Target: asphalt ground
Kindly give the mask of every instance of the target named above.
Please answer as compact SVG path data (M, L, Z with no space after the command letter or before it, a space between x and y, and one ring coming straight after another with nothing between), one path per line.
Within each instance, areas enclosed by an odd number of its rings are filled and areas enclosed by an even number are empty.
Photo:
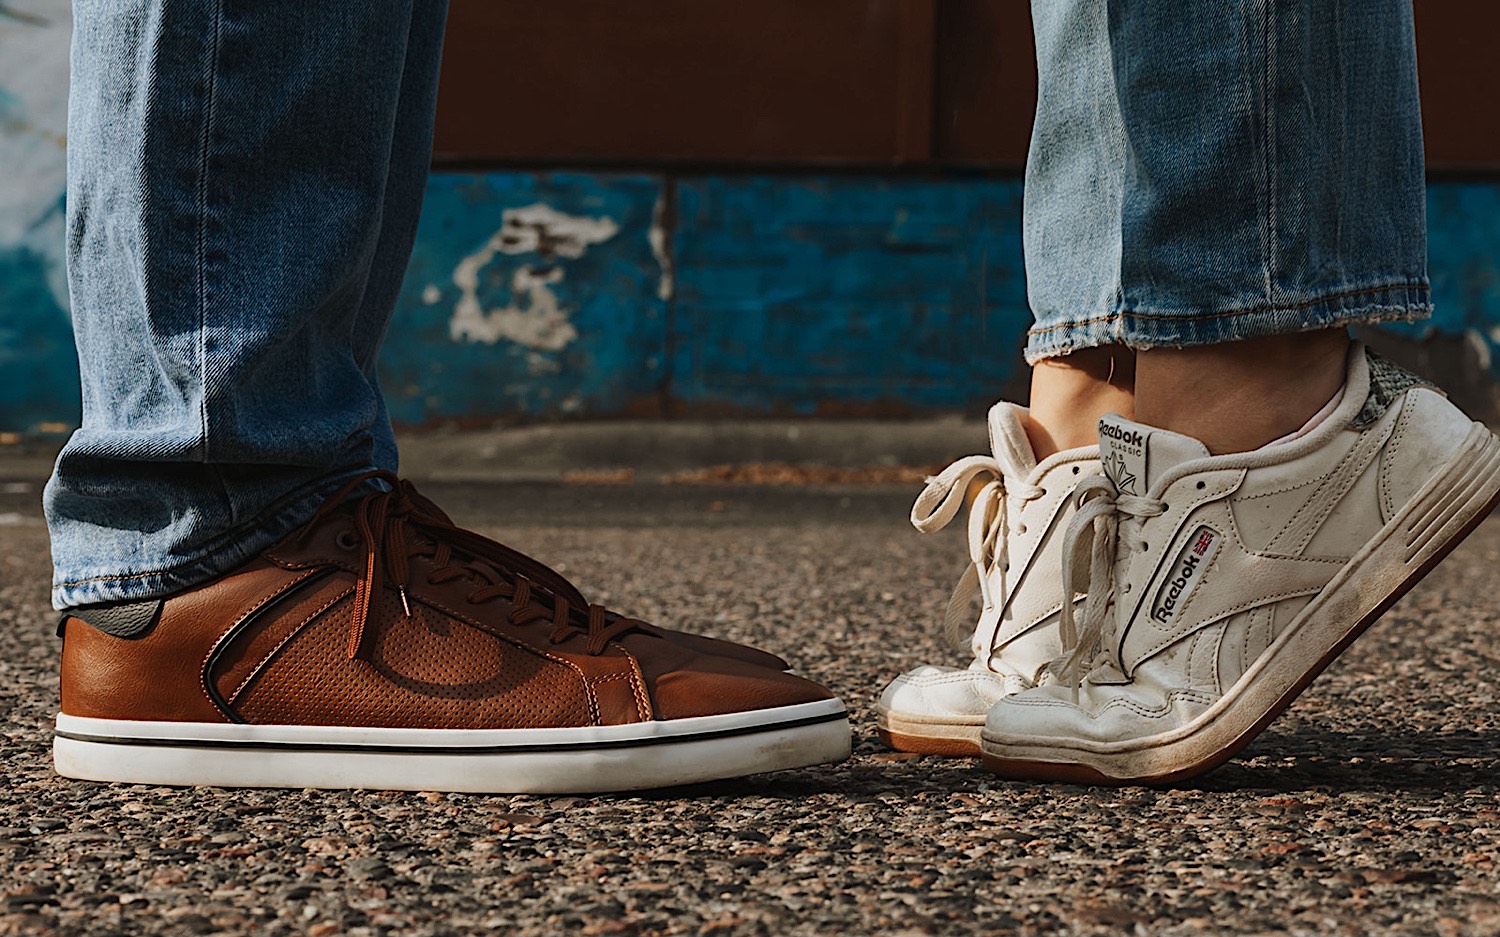
M905 522L913 488L614 486L435 484L424 489L459 519L559 566L590 594L639 616L774 648L845 697L852 711L856 754L848 764L626 796L482 796L379 792L235 791L104 785L60 779L51 773L49 726L56 704L54 617L46 605L48 564L35 483L0 484L0 934L583 934L1500 934L1500 655L1494 573L1500 566L1500 519L1493 518L1350 650L1241 756L1200 780L1168 789L1098 789L1002 782L969 762L886 753L875 736L872 706L884 679L920 662L958 662L933 631L965 556L961 528L922 538Z

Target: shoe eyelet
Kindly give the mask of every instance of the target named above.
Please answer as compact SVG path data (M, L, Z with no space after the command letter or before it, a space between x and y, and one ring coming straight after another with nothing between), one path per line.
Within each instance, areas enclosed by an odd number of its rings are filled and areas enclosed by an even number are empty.
M1198 490L1202 490L1206 488L1206 483L1200 480L1196 483L1196 487Z
M1076 475L1080 473L1080 467L1075 464L1072 468L1072 474Z
M1132 589L1132 583L1127 582L1124 586L1122 592L1125 594L1129 594Z
M336 537L336 545L341 549L348 551L354 550L359 544L359 540L352 530L346 529L340 531Z
M1017 528L1017 533L1023 535L1027 533L1027 528L1025 524L1020 524Z

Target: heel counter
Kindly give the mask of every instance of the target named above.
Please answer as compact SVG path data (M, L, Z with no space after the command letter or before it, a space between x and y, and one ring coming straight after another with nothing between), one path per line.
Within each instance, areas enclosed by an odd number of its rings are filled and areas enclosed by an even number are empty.
M60 626L63 636L59 682L61 712L69 716L148 721L228 722L203 689L201 656L193 657L194 650L182 642L172 642L158 624L142 634L127 636L110 635L75 616L66 616Z
M1401 402L1402 410L1398 424L1379 457L1379 500L1382 523L1389 521L1437 471L1441 469L1463 445L1475 423L1438 391L1424 387L1413 387L1405 393Z
M80 626L72 616L63 613L59 619L56 630L57 636L61 644L59 656L59 711L68 715L78 714L74 702L78 694L77 640L70 637L75 634Z

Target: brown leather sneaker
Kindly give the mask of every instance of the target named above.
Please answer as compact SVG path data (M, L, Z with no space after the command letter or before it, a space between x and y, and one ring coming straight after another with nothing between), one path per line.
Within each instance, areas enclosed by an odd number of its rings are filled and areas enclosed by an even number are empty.
M661 629L590 604L561 575L524 555L457 526L408 483L382 473L357 479L333 497L304 528L224 577L165 599L75 609L65 618L60 702L54 750L56 770L67 777L155 784L402 789L486 792L596 792L660 787L840 761L850 752L849 726L843 703L813 683L785 672L781 658L740 645ZM392 490L355 497L349 493L372 476L385 479Z

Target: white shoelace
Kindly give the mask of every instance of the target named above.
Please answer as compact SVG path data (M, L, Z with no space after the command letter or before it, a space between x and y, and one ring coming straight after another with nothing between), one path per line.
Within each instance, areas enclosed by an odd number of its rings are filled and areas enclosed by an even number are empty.
M1007 494L1028 502L1045 496L1046 490L1039 486L1013 480L1008 488L1005 473L997 460L990 456L970 456L953 463L936 476L929 477L912 510L911 521L920 532L929 533L942 529L952 520L962 506L971 481L983 473L992 476L976 495L968 520L968 542L971 561L952 593L944 617L944 635L954 647L967 648L974 629L972 601L977 592L986 608L996 607L1004 601L1011 587L1007 577L1010 524ZM1001 581L998 592L990 582L992 572L999 568ZM1025 533L1024 525L1018 525L1018 531Z
M1073 494L1078 510L1065 535L1063 547L1063 581L1072 594L1085 593L1082 631L1077 628L1073 602L1063 602L1059 635L1065 652L1050 667L1060 682L1072 688L1076 702L1087 660L1090 669L1103 662L1122 670L1112 639L1111 614L1115 597L1114 576L1119 548L1141 553L1150 549L1138 532L1145 519L1161 515L1168 507L1163 501L1132 495L1121 495L1107 476L1092 476L1081 481Z

